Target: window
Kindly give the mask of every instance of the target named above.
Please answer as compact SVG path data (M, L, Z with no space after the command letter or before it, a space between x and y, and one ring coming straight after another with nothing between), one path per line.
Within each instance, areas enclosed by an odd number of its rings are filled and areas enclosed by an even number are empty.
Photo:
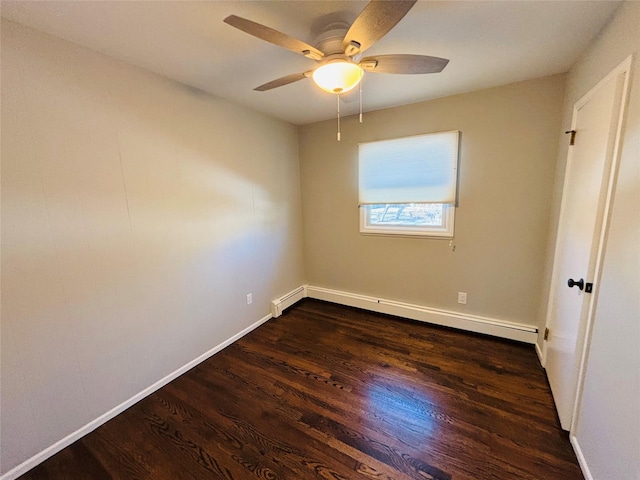
M453 234L454 218L457 195L457 180L459 132L453 131L359 144L359 183L360 233L371 234L414 235L452 238Z

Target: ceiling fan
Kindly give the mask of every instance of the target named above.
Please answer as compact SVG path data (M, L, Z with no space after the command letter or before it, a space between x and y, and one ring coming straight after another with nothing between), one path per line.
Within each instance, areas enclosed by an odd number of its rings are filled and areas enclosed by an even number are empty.
M362 11L351 25L340 22L330 24L318 38L315 47L281 32L247 19L232 15L224 19L226 23L253 36L307 57L319 63L316 68L304 72L287 75L256 87L255 91L264 91L283 86L310 77L319 87L328 92L340 95L350 90L359 84L364 72L396 74L424 74L441 72L450 60L447 59L421 55L401 54L381 55L362 58L362 53L389 32L409 11L418 0L396 0L392 1L372 0Z

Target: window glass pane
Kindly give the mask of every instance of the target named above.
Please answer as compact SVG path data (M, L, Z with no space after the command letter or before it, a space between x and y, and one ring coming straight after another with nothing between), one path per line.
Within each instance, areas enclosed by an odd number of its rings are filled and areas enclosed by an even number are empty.
M411 203L409 204L377 204L369 206L369 225L376 225L423 226L443 227L443 204L419 204Z
M407 204L380 204L364 205L360 207L360 232L364 234L381 235L422 236L429 237L452 238L454 233L454 222L455 206L446 204L405 203Z

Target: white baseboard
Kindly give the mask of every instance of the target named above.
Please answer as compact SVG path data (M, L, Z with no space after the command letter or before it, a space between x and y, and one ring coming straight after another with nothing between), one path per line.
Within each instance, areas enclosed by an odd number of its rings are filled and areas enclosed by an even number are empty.
M223 349L272 318L271 313L243 330L186 364L102 415L35 455L1 476L0 480L14 480L71 444L94 430L142 399L153 393L173 380Z
M535 345L535 349L540 363L543 368L545 368L545 363L546 363L544 354L538 343L536 341Z
M288 293L279 298L272 301L271 309L273 318L277 318L282 314L285 309L291 306L307 296L307 285L303 285Z
M411 304L346 292L311 286L306 287L308 297L382 313L473 332L491 335L532 344L536 343L538 336L537 327L523 324L456 312L437 309Z
M586 480L594 480L589 468L588 467L587 463L576 436L574 435L570 435L570 440L578 461L579 465Z

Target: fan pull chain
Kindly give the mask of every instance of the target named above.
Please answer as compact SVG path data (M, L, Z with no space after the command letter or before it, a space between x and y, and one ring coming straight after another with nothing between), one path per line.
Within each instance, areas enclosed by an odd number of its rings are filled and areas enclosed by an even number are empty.
M364 78L364 75L363 75L359 84L359 101L360 105L359 116L359 123L363 123L362 104L362 86Z
M341 141L340 122L340 95L338 92L336 96L337 98L337 141Z

